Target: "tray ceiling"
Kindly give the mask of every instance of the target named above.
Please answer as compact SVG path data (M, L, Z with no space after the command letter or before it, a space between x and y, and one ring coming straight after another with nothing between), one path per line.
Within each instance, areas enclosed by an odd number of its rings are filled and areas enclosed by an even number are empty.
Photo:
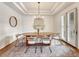
M16 11L25 15L38 15L38 3L36 2L7 2L6 4L10 6L12 8L14 8L14 10L18 10ZM43 15L52 15L60 11L70 5L74 3L71 2L41 2L40 5L40 14Z

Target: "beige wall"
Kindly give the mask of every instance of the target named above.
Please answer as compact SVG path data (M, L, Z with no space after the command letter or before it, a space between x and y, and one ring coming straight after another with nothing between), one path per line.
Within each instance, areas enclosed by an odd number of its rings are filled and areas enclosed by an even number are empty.
M22 16L22 32L35 32L37 30L33 29L33 27L34 17L36 16ZM45 25L45 26L44 30L41 30L42 33L42 31L47 32L53 32L53 17L51 16L43 16L44 21Z
M75 8L77 8L77 14L79 14L79 3L74 3L74 4L69 6L60 12L54 15L53 16L55 27L54 25L54 29L55 33L56 31L60 33L61 29L60 24L61 24L60 20L60 16L66 13L66 12L70 12L69 11ZM78 27L78 49L79 47L79 25ZM78 26L79 24L79 18L78 19ZM79 15L77 16L79 17ZM70 41L69 43L71 43ZM76 43L77 43L77 42L76 41Z
M9 7L3 3L0 3L0 49L4 47L15 40L14 37L15 39L15 34L22 32L21 31L20 26L21 26L20 22L21 24L21 18L19 14ZM9 20L10 16L16 16L18 20L18 25L14 28L9 25Z

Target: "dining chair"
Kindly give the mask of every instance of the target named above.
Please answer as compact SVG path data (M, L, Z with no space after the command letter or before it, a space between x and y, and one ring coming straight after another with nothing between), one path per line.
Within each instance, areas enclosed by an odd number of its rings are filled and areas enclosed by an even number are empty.
M24 44L24 40L26 39L26 36L22 34L18 34L17 36L16 34L16 40L15 47L20 46L21 48Z

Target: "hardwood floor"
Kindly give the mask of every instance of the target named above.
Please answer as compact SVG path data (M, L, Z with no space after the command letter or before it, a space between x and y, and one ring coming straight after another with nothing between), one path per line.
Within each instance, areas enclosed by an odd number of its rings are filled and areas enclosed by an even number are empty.
M0 50L0 57L78 57L79 56L79 52L78 49L72 46L71 46L65 42L61 40L52 40L52 42L51 46L43 46L41 49L41 46L31 46L27 49L28 48L25 46L25 42L21 43L20 41L17 46L17 47L14 46L15 42L4 48L5 49ZM27 50L27 52L25 51ZM49 49L49 47L50 47L50 48ZM42 51L42 52L41 53L41 51ZM25 54L25 52L26 52L26 53Z

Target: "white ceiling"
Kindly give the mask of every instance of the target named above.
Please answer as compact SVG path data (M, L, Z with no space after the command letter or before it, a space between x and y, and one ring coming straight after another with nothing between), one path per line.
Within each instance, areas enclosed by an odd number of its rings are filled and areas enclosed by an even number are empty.
M25 2L23 3L26 9L27 8L30 12L34 12L38 11L38 3L34 2L36 3L32 2L34 3L30 2L26 3ZM42 12L46 12L50 11L53 6L55 3L50 2L50 3L45 2L47 3L41 2L40 5L40 11Z
M70 5L74 3L70 2L40 2L40 14L43 15L52 15L60 11ZM15 7L14 10L18 9L16 10L19 11L19 12L24 14L27 15L27 14L30 15L38 15L38 3L36 2L10 2L6 3L10 6L11 6L11 8Z

